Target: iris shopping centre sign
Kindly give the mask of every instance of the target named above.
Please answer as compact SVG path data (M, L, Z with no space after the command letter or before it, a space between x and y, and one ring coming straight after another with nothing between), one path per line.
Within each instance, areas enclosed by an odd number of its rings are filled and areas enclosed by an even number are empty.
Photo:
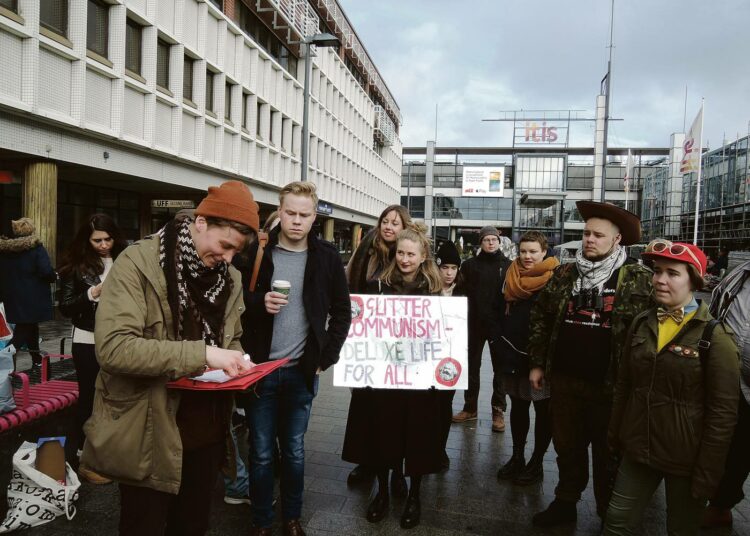
M569 123L565 121L554 122L542 121L525 121L525 123L519 124L514 123L514 135L513 146L520 146L543 145L554 146L567 146L568 142Z

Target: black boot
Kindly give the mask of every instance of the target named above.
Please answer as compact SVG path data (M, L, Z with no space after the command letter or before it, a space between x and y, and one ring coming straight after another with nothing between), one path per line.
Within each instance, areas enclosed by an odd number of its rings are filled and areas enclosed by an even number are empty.
M513 454L509 461L500 468L497 473L497 478L503 480L513 479L525 469L524 446L518 447L514 446L513 450Z
M403 498L407 496L408 490L406 479L403 473L400 468L392 470L390 477L390 485L391 495L397 498Z
M543 454L538 456L535 452L526 467L513 479L514 484L521 485L528 485L543 481Z
M400 526L405 529L410 529L417 526L419 524L421 515L421 505L419 496L410 494L407 499L405 507L400 520Z
M577 519L577 511L575 502L566 501L556 498L548 507L545 511L539 513L533 516L532 520L533 526L544 527L551 527L563 524L571 523L575 523Z
M381 521L384 518L388 511L389 503L389 497L386 490L386 492L379 491L371 503L369 504L367 512L367 521L374 523Z

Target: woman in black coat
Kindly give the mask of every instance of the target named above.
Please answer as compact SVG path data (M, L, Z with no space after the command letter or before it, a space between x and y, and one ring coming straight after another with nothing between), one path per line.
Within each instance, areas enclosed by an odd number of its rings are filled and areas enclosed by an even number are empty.
M368 286L377 279L393 258L397 234L412 222L407 209L400 205L392 205L385 208L380 215L376 227L366 234L352 256L346 268L347 279L350 293L355 294L368 294ZM354 415L367 411L366 407L369 402L369 397L363 389L352 389L352 394L349 410L349 420ZM353 485L364 483L371 483L375 469L359 464L351 471L348 478L348 484ZM395 495L402 495L406 493L406 484L400 467L394 467L394 472L392 478L392 487Z
M33 366L37 367L41 365L38 323L53 319L50 283L54 282L57 276L52 266L47 252L36 233L33 221L29 218L22 218L11 222L15 238L0 237L0 301L4 303L7 320L15 325L13 338L10 342L18 349L25 345L32 357Z
M522 485L538 482L543 478L543 458L552 438L549 408L550 393L547 384L540 390L533 389L529 381L529 363L526 351L529 335L529 326L531 310L540 292L549 280L559 263L555 257L544 258L547 250L547 241L544 235L537 231L530 231L522 235L519 244L519 256L515 259L506 272L496 306L501 328L501 336L492 342L491 349L500 364L504 391L511 397L510 421L513 443L513 456L499 470L496 477L506 479ZM536 415L534 437L534 450L528 466L525 462L525 444L530 425L530 406L533 402Z
M388 477L389 468L404 465L406 475L410 477L410 489L401 520L402 528L412 528L419 523L421 514L420 495L421 477L442 470L444 450L443 444L444 424L441 418L443 401L440 390L373 389L366 388L359 391L368 399L356 412L350 410L342 456L344 460L375 468L378 479L378 493L367 509L367 520L374 523L382 520L387 513L389 504ZM429 258L429 242L422 229L412 225L398 234L395 257L377 280L369 284L370 293L397 295L439 295L443 284L434 261Z
M119 229L112 218L105 214L95 214L79 228L72 242L63 254L59 270L61 282L60 312L73 320L73 338L72 351L79 387L79 396L77 420L77 448L82 450L84 440L83 425L92 414L95 383L99 370L95 349L94 338L95 315L103 283L114 261L127 245ZM78 473L85 479L94 484L108 483L109 480L81 466Z

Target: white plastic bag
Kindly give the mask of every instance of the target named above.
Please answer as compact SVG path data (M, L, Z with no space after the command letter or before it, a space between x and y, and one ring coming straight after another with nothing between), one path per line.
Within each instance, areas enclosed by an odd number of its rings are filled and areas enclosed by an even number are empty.
M75 516L76 510L73 503L77 500L80 481L70 465L66 463L66 484L63 485L35 468L36 452L36 444L25 442L13 456L13 474L8 490L8 512L6 518L0 525L0 533L41 525L53 520L59 516L64 515L70 520Z
M0 414L6 413L15 409L16 406L13 394L13 390L10 375L14 369L14 364L13 357L15 353L15 349L13 345L8 346L0 349Z

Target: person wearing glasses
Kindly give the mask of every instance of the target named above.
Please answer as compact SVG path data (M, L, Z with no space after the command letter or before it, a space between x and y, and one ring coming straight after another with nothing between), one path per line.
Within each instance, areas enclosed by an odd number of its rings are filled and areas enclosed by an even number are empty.
M653 306L651 272L628 257L623 246L638 243L641 232L640 221L636 215L612 204L579 200L576 205L585 222L581 249L576 252L576 262L560 266L541 292L531 312L529 341L527 347L530 363L529 382L539 391L548 380L550 385L550 414L559 475L554 499L546 510L534 515L533 525L546 527L575 522L577 518L577 504L589 481L589 444L591 448L594 492L597 514L603 518L609 503L614 465L607 449L607 432L618 365L627 330L636 316Z
M656 488L664 479L667 505L667 533L671 535L698 534L702 513L708 498L712 497L720 481L736 421L739 386L738 352L729 330L719 323L711 324L713 319L706 304L695 299L694 292L702 289L707 263L705 254L696 246L659 239L650 243L642 255L645 260L653 262L653 282L657 306L638 316L632 324L625 344L613 401L613 410L608 433L609 448L623 455L605 522L604 534L608 536L634 534Z
M462 411L453 416L453 423L461 423L478 419L478 399L480 387L480 372L483 350L486 343L492 340L495 329L494 323L498 322L494 309L495 298L501 291L501 281L511 261L500 251L500 235L497 229L487 225L480 230L480 251L478 255L464 262L461 268L465 283L465 291L468 298L468 340L469 381L468 389L464 394L464 405ZM502 389L501 372L493 356L493 392L491 400L492 412L492 432L501 432L505 430L504 414L507 404L505 394Z

